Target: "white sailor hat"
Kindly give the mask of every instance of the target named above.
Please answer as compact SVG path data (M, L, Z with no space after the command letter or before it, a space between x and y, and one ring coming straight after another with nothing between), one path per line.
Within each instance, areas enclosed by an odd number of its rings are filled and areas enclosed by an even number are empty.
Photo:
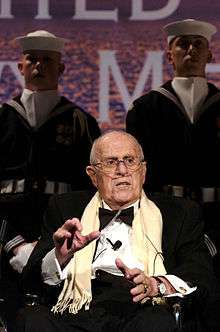
M168 45L175 37L185 35L196 35L201 36L205 38L210 42L212 35L216 33L217 30L215 26L207 22L191 19L185 19L187 20L183 20L170 23L164 26L163 29L166 33L167 35Z
M15 40L17 40L21 47L23 52L30 50L38 50L55 51L61 53L61 51L64 45L67 40L63 38L58 37L51 33L47 31L43 30L39 30L27 34L26 36L21 36L16 38Z

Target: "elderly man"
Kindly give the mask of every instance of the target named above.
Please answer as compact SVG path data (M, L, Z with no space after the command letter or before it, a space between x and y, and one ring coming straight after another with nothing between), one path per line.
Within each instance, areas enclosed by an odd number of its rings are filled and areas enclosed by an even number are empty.
M203 203L206 228L207 232L218 247L220 242L219 223L220 211L219 198L220 177L219 173L220 165L219 157L220 145L220 90L212 84L207 82L205 70L206 66L212 59L212 55L209 45L211 38L216 31L215 26L206 22L189 19L171 23L165 26L164 30L167 36L168 47L167 54L168 61L173 66L174 78L161 86L153 90L134 101L133 105L127 115L126 125L128 132L134 135L142 146L145 157L148 162L148 177L144 187L151 191L164 191L176 196L189 197Z
M49 32L41 30L16 38L22 50L22 54L17 66L24 79L25 86L21 95L6 103L0 109L0 227L2 218L7 220L8 224L4 247L12 266L16 271L21 272L36 241L40 235L40 230L44 211L51 194L68 192L74 190L87 189L92 186L84 170L89 161L89 155L93 140L101 134L95 119L66 98L61 96L58 90L58 82L65 68L61 55L65 40ZM8 281L13 274L4 269ZM5 297L9 298L9 292L7 287L0 287L7 290ZM7 312L12 313L11 302Z
M94 142L91 152L90 161L87 172L97 190L96 194L89 192L83 192L61 195L52 198L46 213L42 236L23 272L24 281L29 290L36 290L36 285L42 278L45 286L44 295L48 292L53 304L52 313L44 307L27 308L20 316L18 324L18 331L38 331L41 326L47 331L140 331L175 331L175 326L173 317L165 305L165 298L177 293L181 296L187 296L192 293L198 303L204 299L208 299L213 280L209 256L203 242L202 225L197 205L190 201L160 197L148 198L142 190L146 172L146 164L141 147L133 136L121 131L112 131L104 134ZM58 293L59 297L54 300L54 294Z

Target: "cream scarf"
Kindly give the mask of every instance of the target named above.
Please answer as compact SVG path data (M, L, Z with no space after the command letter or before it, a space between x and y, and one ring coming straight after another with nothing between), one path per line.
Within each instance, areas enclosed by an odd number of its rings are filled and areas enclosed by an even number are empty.
M162 219L160 211L154 203L146 197L145 193L142 191L140 206L134 218L132 226L132 248L134 253L138 260L142 262L144 266L144 271L146 275L164 275L166 272L163 262L162 256L157 253L162 251L161 247L162 233ZM94 241L76 253L69 263L70 265L67 278L58 299L57 303L52 309L53 312L58 312L62 313L68 308L69 312L75 314L85 305L85 311L89 309L90 302L92 301L91 282L91 267L96 244ZM81 221L83 228L82 234L87 234L95 230L98 230L100 223L98 215L99 208L101 205L101 200L98 191L93 197L85 209Z

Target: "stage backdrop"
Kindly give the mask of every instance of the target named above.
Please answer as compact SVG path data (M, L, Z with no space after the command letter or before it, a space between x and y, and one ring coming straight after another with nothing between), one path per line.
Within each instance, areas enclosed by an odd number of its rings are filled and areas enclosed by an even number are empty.
M23 81L17 69L17 61L19 57L19 49L13 38L38 29L44 29L68 39L65 49L64 58L66 69L60 83L61 93L79 105L97 118L102 129L111 128L124 128L125 117L128 108L132 101L148 90L161 84L171 76L172 70L166 62L166 46L165 37L161 30L162 26L169 22L181 19L192 18L210 21L220 30L220 5L219 0L102 0L0 0L0 104L21 92ZM217 32L211 45L214 55L212 63L207 66L208 79L220 87L220 36Z

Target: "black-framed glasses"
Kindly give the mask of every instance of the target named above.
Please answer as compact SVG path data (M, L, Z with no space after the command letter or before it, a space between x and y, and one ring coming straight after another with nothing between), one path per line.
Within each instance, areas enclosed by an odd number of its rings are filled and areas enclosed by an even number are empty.
M121 163L123 163L124 166L131 171L133 171L137 170L144 161L139 158L130 156L127 156L121 159L115 158L108 158L95 164L92 165L99 168L103 171L106 172L114 172L116 169L120 164Z

